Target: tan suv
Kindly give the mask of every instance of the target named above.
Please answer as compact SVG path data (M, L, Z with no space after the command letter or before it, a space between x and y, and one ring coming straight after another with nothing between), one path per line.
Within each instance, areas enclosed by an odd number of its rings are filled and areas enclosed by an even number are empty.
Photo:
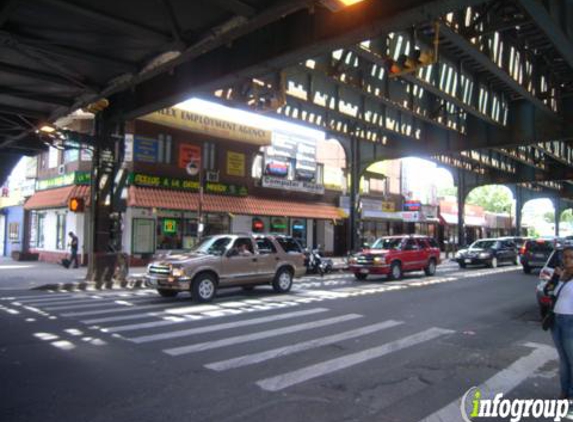
M300 277L305 273L304 258L299 244L293 239L287 236L262 235L254 237L249 235L226 234L208 237L188 253L167 256L148 265L146 277L148 286L155 287L162 297L173 297L182 291L190 291L193 298L199 302L208 302L213 299L218 288L241 286L247 289L263 284L271 284L274 290L279 293L287 292L291 289L294 277Z

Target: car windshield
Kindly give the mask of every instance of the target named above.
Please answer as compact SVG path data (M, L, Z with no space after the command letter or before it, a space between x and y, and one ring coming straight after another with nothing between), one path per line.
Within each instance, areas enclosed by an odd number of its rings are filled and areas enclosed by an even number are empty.
M377 240L376 240L374 244L369 248L373 249L399 249L402 242L402 238L381 238Z
M196 253L214 255L222 255L231 241L231 238L227 237L207 237L192 249L191 252Z
M495 240L484 240L480 241L477 241L473 243L470 247L472 249L485 249L492 248L496 245L497 241Z

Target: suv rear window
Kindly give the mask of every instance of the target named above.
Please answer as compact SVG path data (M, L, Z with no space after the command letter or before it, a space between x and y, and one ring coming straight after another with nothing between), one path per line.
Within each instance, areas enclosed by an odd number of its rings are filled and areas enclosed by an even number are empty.
M549 241L537 242L539 241L528 241L526 245L526 250L533 253L538 252L542 252L546 253L552 251L554 248L553 243Z
M403 239L401 238L380 238L369 248L372 249L385 249L389 250L394 249L400 249Z
M276 239L277 241L285 252L289 253L290 252L294 252L301 253L302 249L300 245L297 241L292 238L284 237L277 237Z
M430 247L435 248L439 248L439 245L437 241L433 238L428 238L426 239L430 246Z

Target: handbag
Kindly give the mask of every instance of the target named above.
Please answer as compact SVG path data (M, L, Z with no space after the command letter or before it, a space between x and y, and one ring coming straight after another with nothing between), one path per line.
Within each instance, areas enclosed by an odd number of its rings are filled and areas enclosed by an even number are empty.
M546 314L541 321L542 330L547 331L553 328L555 323L555 314L553 310L556 303L561 292L565 286L566 280L563 285L559 290L552 301L551 305Z

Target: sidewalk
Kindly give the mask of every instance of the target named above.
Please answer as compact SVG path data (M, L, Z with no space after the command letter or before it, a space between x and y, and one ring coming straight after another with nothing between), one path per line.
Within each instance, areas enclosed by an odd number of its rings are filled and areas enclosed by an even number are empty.
M72 268L68 269L56 264L34 261L14 261L10 258L2 257L0 260L0 290L35 289L52 289L56 290L73 288L74 289L89 287L85 281L87 271L87 267L81 267L77 269ZM130 269L128 278L138 279L141 274L145 273L146 267L134 267Z

